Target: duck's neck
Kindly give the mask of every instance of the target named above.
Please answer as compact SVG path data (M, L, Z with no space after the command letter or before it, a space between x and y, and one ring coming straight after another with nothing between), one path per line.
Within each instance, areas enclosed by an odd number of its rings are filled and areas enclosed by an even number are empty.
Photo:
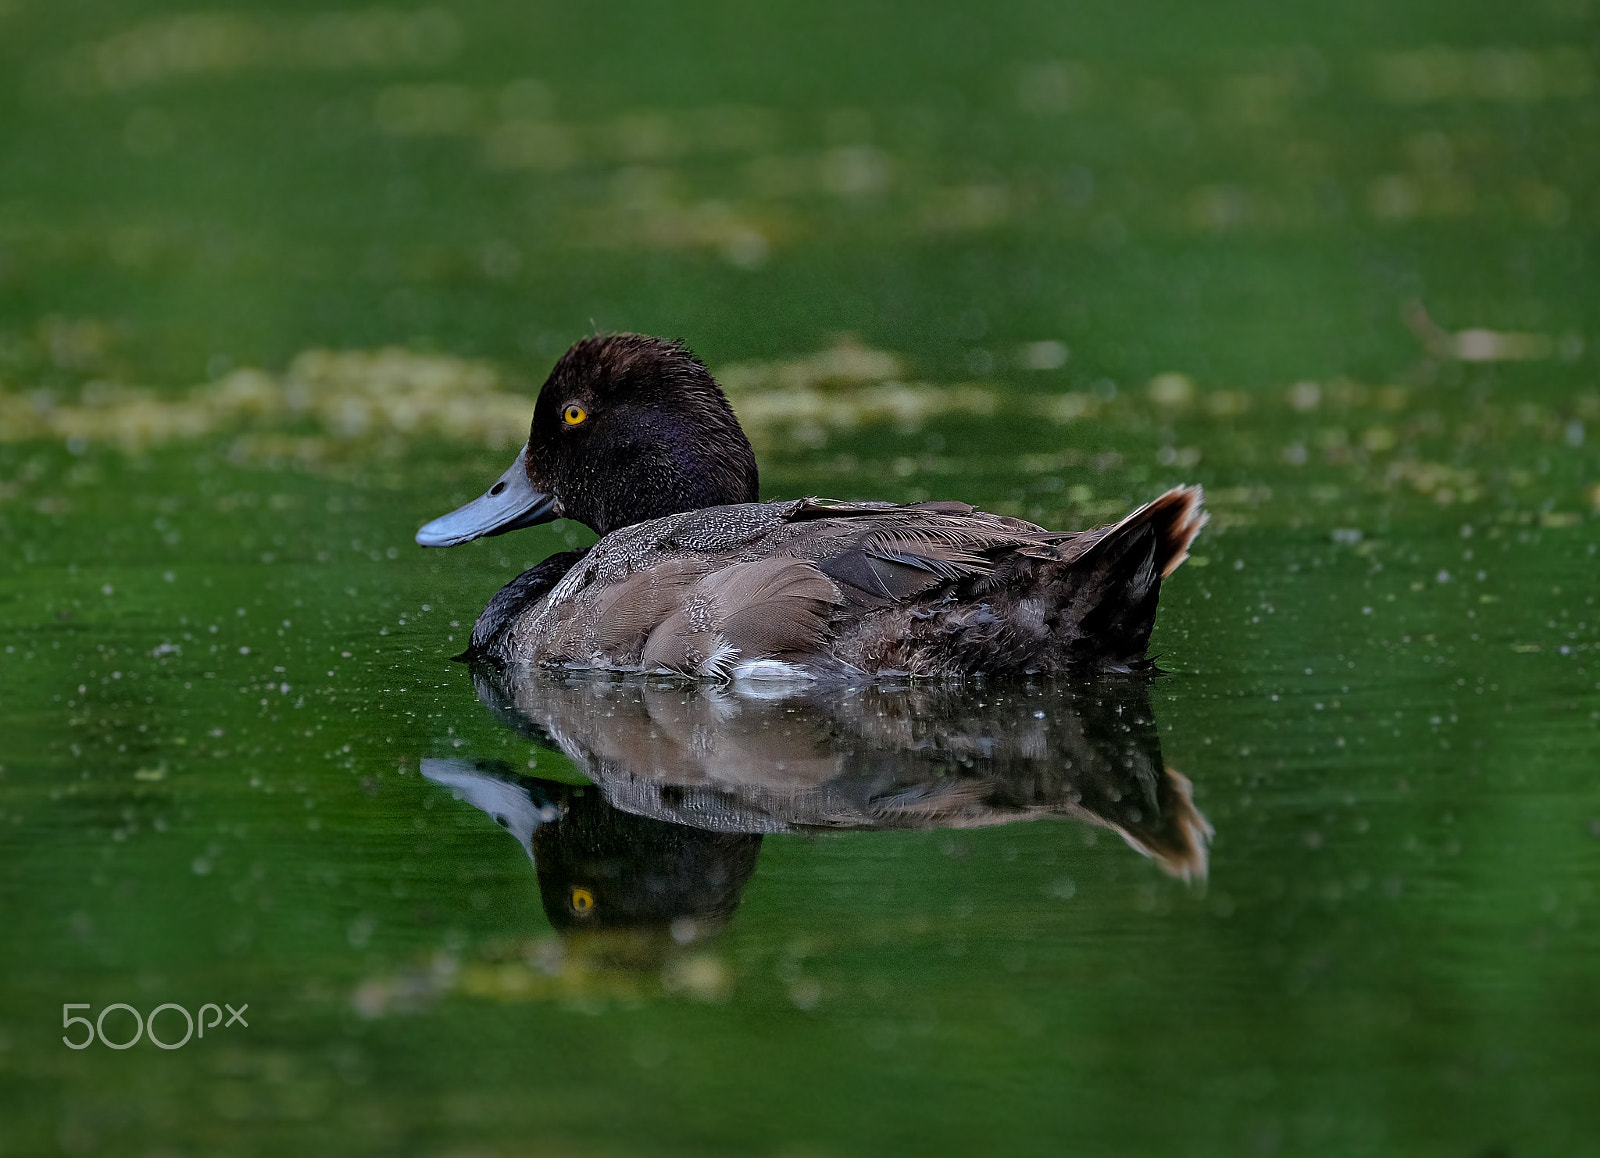
M603 536L622 527L652 519L709 507L758 501L758 470L749 444L741 439L740 445L714 456L686 442L668 440L623 449L600 467L611 481L599 478L584 512L571 514Z

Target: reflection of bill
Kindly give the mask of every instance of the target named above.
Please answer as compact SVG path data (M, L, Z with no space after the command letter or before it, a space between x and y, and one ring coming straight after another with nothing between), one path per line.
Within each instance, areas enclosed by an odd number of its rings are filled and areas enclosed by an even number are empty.
M800 831L967 828L1062 816L1110 829L1175 877L1204 877L1211 827L1192 802L1189 780L1164 765L1144 678L983 688L875 686L755 698L700 684L650 679L572 677L540 671L481 668L474 672L479 695L509 726L567 755L596 785L586 788L514 777L507 766L450 759L424 759L421 771L486 812L517 837L536 865L545 910L557 928L719 923L732 913L754 868L762 834Z
M512 776L509 767L493 762L472 763L453 759L423 759L421 772L483 810L518 839L536 866L543 908L556 929L668 926L683 941L718 927L733 912L756 865L762 835L712 831L613 808L598 789Z

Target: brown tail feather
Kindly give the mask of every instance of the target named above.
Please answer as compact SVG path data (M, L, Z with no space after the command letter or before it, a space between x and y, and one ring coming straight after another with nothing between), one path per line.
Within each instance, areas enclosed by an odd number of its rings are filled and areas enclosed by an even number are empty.
M1207 519L1199 486L1174 488L1115 524L1086 533L1073 540L1066 549L1075 578L1072 599L1073 646L1078 652L1096 653L1113 662L1138 667L1146 665L1145 653L1155 616L1161 580L1172 573L1187 556L1189 547Z
M1156 559L1161 578L1167 578L1188 556L1189 548L1210 517L1203 507L1203 489L1198 485L1174 487L1117 522L1094 533L1096 539L1085 547L1084 554L1099 549L1101 545L1135 533L1137 529L1149 525L1155 530L1158 537Z

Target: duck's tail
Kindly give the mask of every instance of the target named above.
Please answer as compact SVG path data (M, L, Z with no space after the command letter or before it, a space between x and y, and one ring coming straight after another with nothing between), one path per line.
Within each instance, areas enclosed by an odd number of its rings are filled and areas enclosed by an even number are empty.
M1093 655L1108 666L1146 667L1145 654L1155 617L1161 580L1172 573L1188 556L1189 547L1207 520L1199 485L1171 489L1117 523L1074 537L1063 553L1069 556L1072 581L1065 620L1070 626L1070 645L1076 655Z

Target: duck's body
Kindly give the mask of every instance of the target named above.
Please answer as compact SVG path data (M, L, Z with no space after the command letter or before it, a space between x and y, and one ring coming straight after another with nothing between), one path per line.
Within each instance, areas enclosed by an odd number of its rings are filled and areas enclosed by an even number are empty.
M613 532L580 557L562 559L559 580L546 571L504 591L473 632L477 653L512 662L725 679L904 676L931 677L1047 672L1094 665L1125 670L1142 664L1161 578L1177 565L1196 527L1199 493L1173 491L1115 528L1061 534L958 504L831 504L812 500L714 507L648 521Z
M725 401L700 364L678 346L633 334L580 342L558 365L541 393L528 446L491 493L419 531L418 542L441 546L566 514L594 526L604 537L587 552L563 552L514 580L491 601L474 629L470 653L506 662L633 672L665 672L717 680L996 676L1142 667L1160 587L1205 521L1199 488L1176 488L1114 525L1086 532L1057 532L951 501L913 504L739 501L755 498L755 463L735 421L738 446L727 448L728 421L696 411ZM713 506L700 500L709 492L726 500ZM541 416L560 420L542 433Z

